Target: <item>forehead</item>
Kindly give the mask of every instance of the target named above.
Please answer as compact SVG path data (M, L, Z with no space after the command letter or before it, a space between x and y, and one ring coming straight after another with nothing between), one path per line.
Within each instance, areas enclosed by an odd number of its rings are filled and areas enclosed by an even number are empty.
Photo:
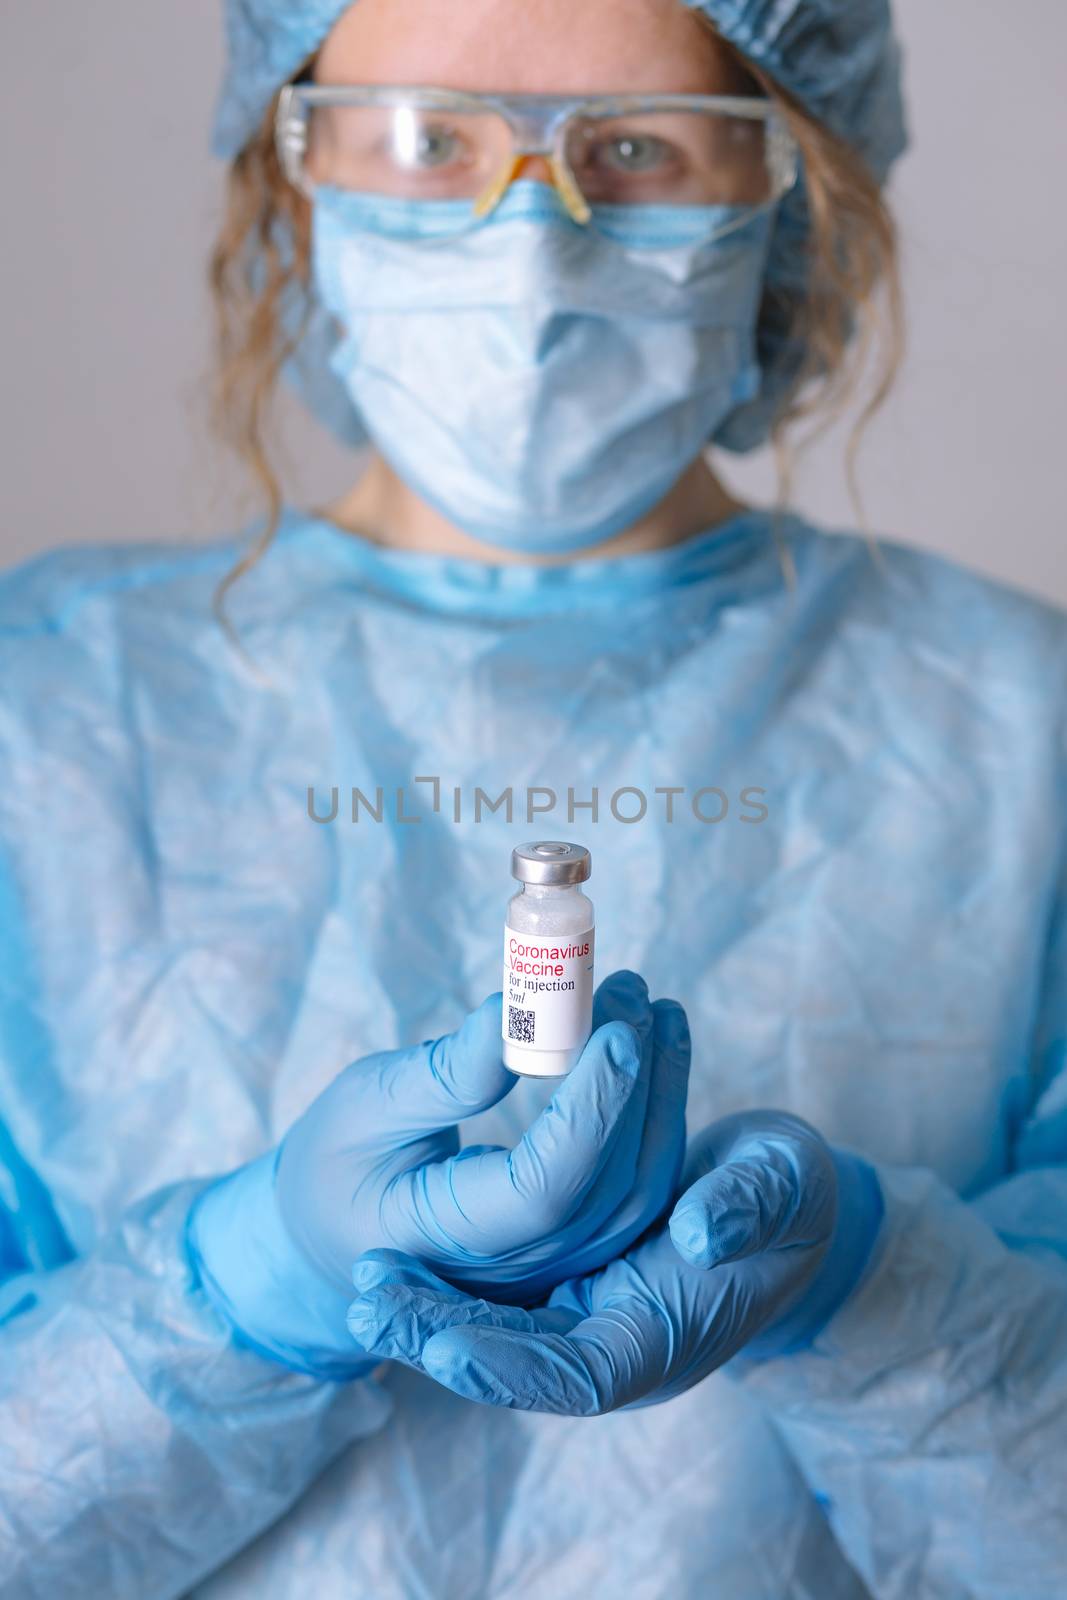
M681 0L358 0L340 16L320 52L315 77L325 83L420 83L479 91L596 94L615 91L697 93L727 92L744 86L730 56Z

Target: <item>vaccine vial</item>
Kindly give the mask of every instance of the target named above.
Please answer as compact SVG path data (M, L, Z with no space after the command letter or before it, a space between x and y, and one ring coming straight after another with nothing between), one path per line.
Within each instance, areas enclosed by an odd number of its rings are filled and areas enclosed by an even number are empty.
M504 1066L518 1075L553 1078L567 1074L578 1060L592 1030L594 943L594 908L579 886L591 876L591 852L581 845L557 841L541 841L518 846L511 853L511 873L521 886L508 902L505 931L502 1029Z

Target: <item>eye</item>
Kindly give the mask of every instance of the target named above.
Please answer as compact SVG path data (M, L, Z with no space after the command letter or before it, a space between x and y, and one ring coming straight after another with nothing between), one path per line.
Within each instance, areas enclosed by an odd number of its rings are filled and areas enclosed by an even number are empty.
M400 120L394 125L393 147L395 156L406 166L427 169L440 168L457 159L462 147L462 142L458 135L442 123L429 123L415 124L413 120L406 125Z
M673 158L672 147L663 140L651 135L634 133L626 133L614 137L590 151L590 155L597 163L613 167L619 172L636 175L659 169Z

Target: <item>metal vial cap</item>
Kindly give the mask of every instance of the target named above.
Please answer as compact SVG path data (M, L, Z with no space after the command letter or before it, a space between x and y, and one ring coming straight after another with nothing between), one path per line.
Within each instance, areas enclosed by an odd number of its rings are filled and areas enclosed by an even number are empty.
M511 857L511 875L523 883L549 886L576 884L587 880L591 874L591 852L582 845L559 841L536 841L514 848Z

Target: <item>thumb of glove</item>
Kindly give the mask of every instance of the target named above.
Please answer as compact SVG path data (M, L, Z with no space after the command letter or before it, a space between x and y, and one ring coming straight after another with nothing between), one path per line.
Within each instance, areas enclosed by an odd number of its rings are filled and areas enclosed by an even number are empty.
M832 1153L819 1134L804 1121L785 1112L744 1113L715 1124L697 1140L686 1166L690 1177L709 1161L712 1169L697 1177L677 1202L668 1224L672 1242L683 1260L704 1270L763 1252L790 1247L824 1248L833 1231L837 1206L837 1183Z

